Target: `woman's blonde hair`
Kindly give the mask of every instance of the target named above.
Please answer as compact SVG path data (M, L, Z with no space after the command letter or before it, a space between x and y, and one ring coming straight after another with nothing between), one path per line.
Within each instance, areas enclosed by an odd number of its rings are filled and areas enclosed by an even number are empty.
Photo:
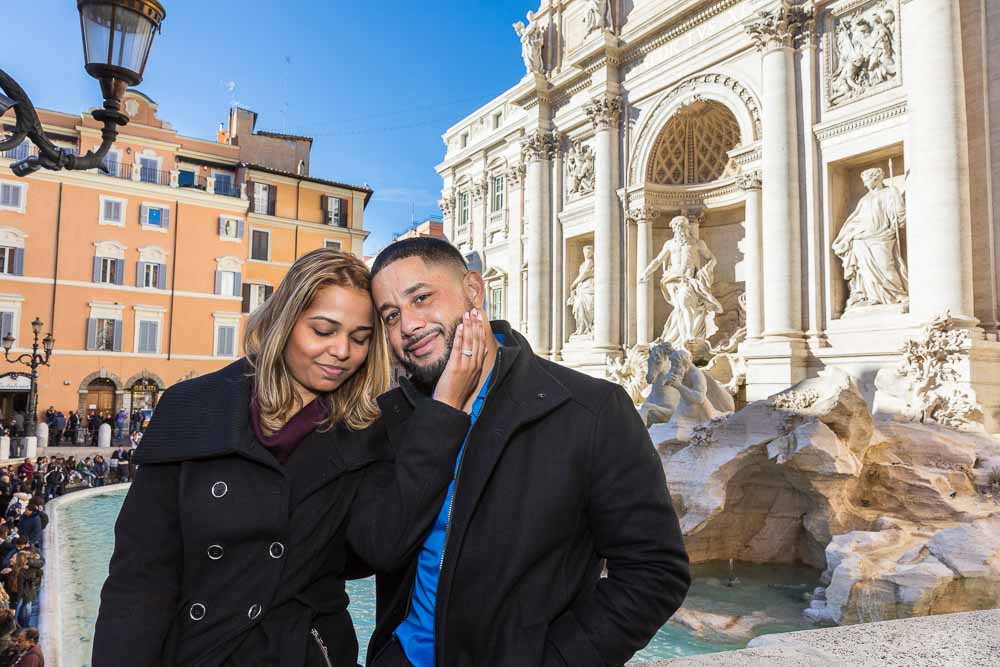
M286 344L297 321L323 288L334 286L370 291L370 274L366 266L354 256L334 249L323 248L309 252L294 263L274 293L249 318L244 337L244 348L251 371L255 395L260 411L261 425L266 432L273 433L280 429L301 400L294 388L294 379L284 359ZM363 429L376 420L379 414L376 398L389 389L391 365L383 325L373 307L373 327L367 359L357 371L336 390L319 398L328 402L329 416L320 426L321 430L328 430L341 421L352 430Z

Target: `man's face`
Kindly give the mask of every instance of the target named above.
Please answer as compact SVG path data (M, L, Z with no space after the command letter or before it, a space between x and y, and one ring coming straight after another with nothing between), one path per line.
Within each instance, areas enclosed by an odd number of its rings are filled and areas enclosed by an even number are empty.
M376 307L385 324L390 347L416 383L429 387L435 384L443 371L450 355L456 330L465 312L475 307L482 307L482 291L471 288L458 268L447 264L427 263L420 257L408 257L389 264L376 275L372 287Z

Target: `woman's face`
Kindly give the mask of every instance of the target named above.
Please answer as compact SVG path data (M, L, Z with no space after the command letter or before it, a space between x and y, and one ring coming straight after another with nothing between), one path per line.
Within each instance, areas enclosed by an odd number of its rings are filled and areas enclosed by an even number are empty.
M302 313L295 324L284 351L284 360L296 383L296 388L305 405L317 395L334 391L350 378L365 362L373 334L373 305L368 291L349 287L331 286L319 291L311 304Z

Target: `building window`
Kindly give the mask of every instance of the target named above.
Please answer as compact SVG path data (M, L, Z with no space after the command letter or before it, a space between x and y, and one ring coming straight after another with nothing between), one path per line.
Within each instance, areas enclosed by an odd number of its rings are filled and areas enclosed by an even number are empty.
M270 215L274 215L274 209L271 204L272 200L271 195L271 186L264 183L254 183L253 198L254 196L254 212L259 214Z
M326 224L346 228L348 225L348 202L346 199L329 196L324 196L324 200L325 220Z
M193 187L196 185L197 177L196 171L183 169L179 170L178 181L178 187Z
M503 175L498 175L493 178L493 183L492 212L502 211L504 206L505 184L505 179Z
M0 246L0 274L15 275L23 275L23 248Z
M143 272L143 287L150 288L160 288L161 264L144 263Z
M236 353L236 333L237 327L233 324L221 324L216 326L216 335L215 356L224 357L234 357Z
M270 232L266 230L253 229L251 241L251 259L265 261L270 260L269 247Z
M501 126L503 117L502 111L498 111L493 114L493 129L497 129Z
M114 225L123 227L125 224L125 216L127 204L126 200L112 198L101 196L100 201L101 213L100 224Z
M159 354L159 322L148 320L138 320L136 334L137 338L136 343L136 352L140 354Z
M236 218L221 216L219 222L219 228L218 233L221 239L238 240L242 238L244 233L244 221Z
M227 296L240 296L241 274L233 271L216 271L215 286L215 294Z
M341 241L327 239L324 242L324 247L329 249L342 250L342 245Z
M110 351L120 351L121 321L119 320L103 318L93 318L88 321L88 333L87 350Z
M9 210L23 213L25 210L25 184L20 183L0 182L0 210Z
M140 221L142 226L157 229L165 229L169 228L170 212L169 208L149 205L143 205L141 208L141 216Z
M262 284L245 284L243 287L243 304L242 312L251 313L261 306L270 297L273 292L273 286Z
M504 290L502 286L490 287L489 306L489 320L501 320L505 318Z
M469 136L468 132L466 132L461 134L460 139L460 148L466 148L468 145Z
M470 192L463 192L459 194L459 226L464 226L468 224L470 217Z
M95 257L93 282L119 285L123 284L124 270L124 260L104 257Z
M233 183L233 174L222 172L214 172L214 190L215 194L234 196L235 189Z
M159 176L159 163L157 159L145 157L139 157L140 171L140 179L142 182L153 183L158 183L160 179Z

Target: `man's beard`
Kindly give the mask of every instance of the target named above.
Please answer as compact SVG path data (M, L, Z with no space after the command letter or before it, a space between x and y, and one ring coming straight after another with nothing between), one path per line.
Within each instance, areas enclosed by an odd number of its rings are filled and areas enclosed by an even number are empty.
M410 357L408 351L404 350L400 363L407 372L411 381L421 389L427 391L433 389L442 374L451 356L458 325L463 321L460 316L448 328L440 327L438 330L443 337L445 343L444 350L440 357L429 365L419 365ZM426 335L407 343L406 348L418 345ZM433 336L433 331L428 333Z

